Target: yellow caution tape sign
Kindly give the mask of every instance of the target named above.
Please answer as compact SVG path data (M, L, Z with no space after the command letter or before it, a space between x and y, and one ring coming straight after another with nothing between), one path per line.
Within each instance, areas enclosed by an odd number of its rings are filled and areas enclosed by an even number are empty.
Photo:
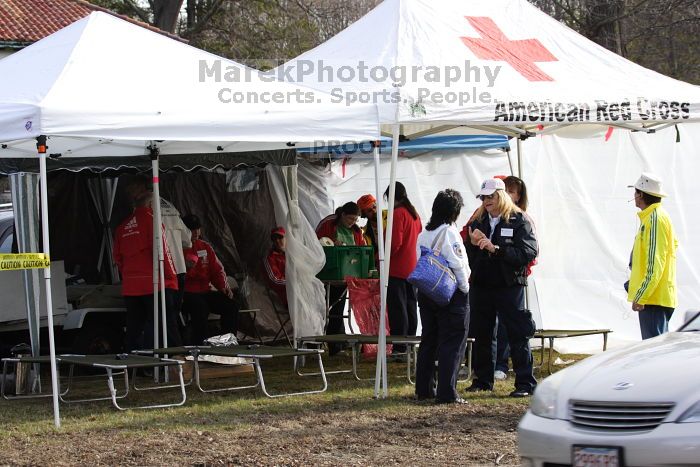
M26 253L24 254L0 254L0 271L32 269L42 269L50 266L50 260L47 254L41 253Z

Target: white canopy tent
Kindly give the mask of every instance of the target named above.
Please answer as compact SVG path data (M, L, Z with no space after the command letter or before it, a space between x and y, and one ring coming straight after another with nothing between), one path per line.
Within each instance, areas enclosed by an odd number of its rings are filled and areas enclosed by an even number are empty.
M355 100L377 103L381 121L397 143L400 135L412 137L463 127L473 128L523 137L554 131L569 125L594 124L647 131L679 123L700 120L700 88L669 78L628 61L585 38L543 13L525 0L387 0L333 38L279 68L278 76ZM383 395L387 395L385 346L379 346L375 395L383 382ZM379 335L383 336L389 257L382 268L382 309ZM393 208L398 148L395 143L392 149L389 206ZM393 212L389 209L387 244L391 243Z
M376 107L370 105L351 107L306 88L272 81L253 70L103 13L97 12L0 61L0 127L1 157L39 157L41 173L41 205L44 253L49 254L49 237L46 183L46 158L49 153L65 156L128 156L149 154L153 156L154 194L158 200L158 155L199 152L218 153L249 149L251 144L266 143L262 149L285 147L287 142L358 141L375 139L378 135ZM52 315L48 312L55 424L60 425L56 387L56 370ZM305 237L297 231L304 227L289 216L288 243ZM302 299L290 300L292 309L308 307L309 297ZM50 271L46 268L47 311L52 309L50 295ZM156 237L160 267L162 277L162 241ZM155 224L160 225L160 203L155 202ZM35 143L39 151L30 152ZM154 293L159 281L154 280Z

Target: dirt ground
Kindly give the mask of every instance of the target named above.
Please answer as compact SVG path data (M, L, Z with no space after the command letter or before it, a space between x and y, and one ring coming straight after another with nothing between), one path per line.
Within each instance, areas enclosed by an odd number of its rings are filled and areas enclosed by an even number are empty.
M82 466L87 465L156 466L289 466L474 465L519 465L516 427L530 400L508 398L514 380L497 382L494 393L463 394L468 382L460 382L457 389L470 403L466 405L440 405L412 400L413 386L407 383L403 364L390 363L389 398L377 400L373 398L374 384L368 381L357 381L348 375L330 375L328 392L277 399L264 398L257 389L203 394L189 387L186 405L169 409L117 411L107 401L61 405L62 429L53 429L50 399L0 401L0 465ZM293 373L289 364L281 361L266 368L268 390L304 390L318 388L318 377L300 378ZM178 397L178 390L131 392L126 402L162 403ZM88 377L82 389L94 394L104 394L104 380ZM348 368L349 356L331 358L328 369ZM362 362L360 374L366 377L374 374L374 363ZM250 373L237 376L241 383L253 377ZM222 379L221 384L233 381Z
M177 429L157 423L147 428L138 423L134 427L127 421L121 426L76 432L51 432L38 435L15 434L6 438L0 453L0 465L186 465L207 466L230 465L273 465L277 466L326 465L518 465L516 426L525 409L524 405L491 403L454 406L443 406L399 400L386 410L354 410L350 400L328 402L326 407L316 407L309 413L286 413L249 415L236 419L233 413L229 425L219 417L214 421L182 411L182 428ZM403 403L407 409L401 414Z

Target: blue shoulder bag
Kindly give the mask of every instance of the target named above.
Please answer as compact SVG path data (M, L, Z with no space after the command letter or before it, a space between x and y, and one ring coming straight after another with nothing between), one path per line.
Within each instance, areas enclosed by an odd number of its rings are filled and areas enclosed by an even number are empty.
M421 246L421 255L417 262L416 267L406 280L416 287L421 294L425 295L439 306L446 306L451 300L457 288L457 282L456 277L450 268L448 262L441 254L441 248L435 246L440 245L444 239L446 232L449 226L440 233L434 241L431 249Z

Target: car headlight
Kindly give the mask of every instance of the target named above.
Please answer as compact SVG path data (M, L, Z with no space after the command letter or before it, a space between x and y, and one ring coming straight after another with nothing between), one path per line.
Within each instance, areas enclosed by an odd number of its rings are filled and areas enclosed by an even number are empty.
M563 378L564 369L550 376L537 385L531 401L530 410L534 415L552 419L556 418L556 410L559 387Z
M697 402L682 414L677 421L679 423L700 423L700 401Z

